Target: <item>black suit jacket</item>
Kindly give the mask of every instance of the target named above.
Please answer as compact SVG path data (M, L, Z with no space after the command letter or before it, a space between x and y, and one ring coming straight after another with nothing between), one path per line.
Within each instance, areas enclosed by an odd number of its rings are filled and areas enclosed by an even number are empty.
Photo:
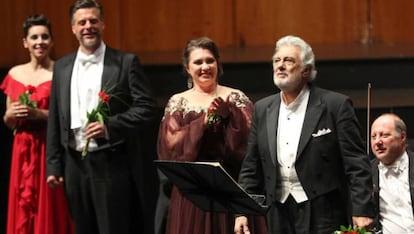
M371 165L373 177L374 189L374 193L375 213L376 215L374 219L374 224L377 230L381 230L381 225L379 221L380 216L379 213L379 171L378 167L379 161L377 158L375 158L371 160ZM413 160L414 154L412 151L407 151L409 162L409 183L411 199L411 204L414 204L414 164ZM413 211L413 215L414 213L414 206L412 207Z
M154 118L155 104L151 91L149 82L143 74L139 64L138 58L133 54L121 52L113 49L107 46L105 52L103 73L102 76L102 89L115 96L109 100L109 115L105 123L105 125L109 133L109 140L102 139L98 141L99 150L111 148L125 143L133 138L139 129ZM59 59L54 66L51 97L50 100L48 124L46 161L47 165L47 175L63 176L63 169L65 157L67 157L69 146L69 138L72 133L70 128L71 120L70 110L71 78L74 64L76 56L76 52Z
M365 152L360 134L360 128L351 103L350 99L346 96L310 85L310 94L297 152L295 167L301 184L310 200L337 189L346 191L350 197L351 201L352 215L373 217L373 206L371 197L372 191L372 179L368 157ZM276 146L279 109L281 101L280 94L276 94L258 101L255 105L247 151L239 177L239 184L250 193L266 193L266 205L272 205L276 200L276 186L279 180L278 171L277 150ZM326 134L318 135L318 130L331 130ZM347 200L344 198L344 213L347 209ZM275 220L270 215L275 212L268 212L268 220ZM269 221L269 230L273 230L271 221ZM277 209L273 205L270 209Z

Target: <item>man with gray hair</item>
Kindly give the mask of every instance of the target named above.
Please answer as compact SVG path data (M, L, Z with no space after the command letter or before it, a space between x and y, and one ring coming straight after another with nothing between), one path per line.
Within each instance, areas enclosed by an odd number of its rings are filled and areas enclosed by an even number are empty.
M383 234L406 233L414 233L414 213L413 215L414 188L413 184L414 180L414 166L413 161L414 153L407 150L407 129L405 124L401 118L394 114L390 113L386 113L379 116L373 123L371 129L371 148L373 153L376 157L371 161L374 185L374 198L376 210L376 215L374 223L377 230L382 230Z
M247 192L255 194L262 193L266 195L266 205L270 206L267 216L269 233L276 234L322 233L330 234L343 225L349 224L359 227L368 227L372 222L373 213L372 192L372 179L368 155L366 155L360 133L360 128L350 98L341 94L316 87L312 82L316 76L314 55L311 47L301 38L293 36L286 36L277 41L273 61L273 81L282 92L260 100L255 104L247 151L239 177L239 183ZM238 216L235 221L234 233L249 233L249 225L245 216Z

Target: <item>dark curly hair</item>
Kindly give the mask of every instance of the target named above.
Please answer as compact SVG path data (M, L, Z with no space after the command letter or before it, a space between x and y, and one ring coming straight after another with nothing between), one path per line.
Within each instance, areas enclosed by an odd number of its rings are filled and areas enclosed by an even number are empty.
M26 19L23 24L23 32L25 39L28 35L29 29L34 26L38 26L38 25L47 27L49 31L50 36L52 37L52 29L51 24L47 18L44 15L40 14L35 14L26 18Z

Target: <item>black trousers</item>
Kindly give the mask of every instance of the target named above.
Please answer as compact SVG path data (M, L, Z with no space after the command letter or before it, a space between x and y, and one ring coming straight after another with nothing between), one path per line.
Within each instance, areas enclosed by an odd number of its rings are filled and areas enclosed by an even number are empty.
M131 179L129 175L127 155L124 149L121 148L117 149L110 149L89 153L82 161L80 152L71 150L65 161L65 188L70 208L74 221L76 234L108 234L131 233L131 222L133 221L131 217Z
M329 193L311 200L306 201L298 204L290 194L285 203L276 203L275 205L268 215L268 222L276 222L269 231L270 234L332 234L335 230L339 230L340 225L347 225L348 221L346 217L347 211L347 206L344 202L343 197L340 192L335 190Z

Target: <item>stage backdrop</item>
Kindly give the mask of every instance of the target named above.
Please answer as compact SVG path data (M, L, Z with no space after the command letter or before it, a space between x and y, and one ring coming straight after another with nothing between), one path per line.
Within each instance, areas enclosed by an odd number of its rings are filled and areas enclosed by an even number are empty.
M278 37L288 34L294 34L302 37L313 45L331 45L339 47L346 45L378 45L414 44L414 35L409 28L414 22L411 11L414 7L414 0L338 0L334 1L318 0L214 0L204 1L182 0L177 1L157 0L146 1L142 0L100 0L104 7L106 24L105 41L113 47L141 54L151 54L155 56L142 56L142 63L157 63L159 52L180 50L189 39L205 35L213 39L223 48L231 48L242 51L247 48L272 47ZM77 44L72 34L68 10L74 0L4 0L0 9L0 20L3 24L0 40L0 67L7 67L27 60L27 53L22 47L22 23L27 16L34 13L43 13L52 21L55 40L54 58L58 58L76 48Z

